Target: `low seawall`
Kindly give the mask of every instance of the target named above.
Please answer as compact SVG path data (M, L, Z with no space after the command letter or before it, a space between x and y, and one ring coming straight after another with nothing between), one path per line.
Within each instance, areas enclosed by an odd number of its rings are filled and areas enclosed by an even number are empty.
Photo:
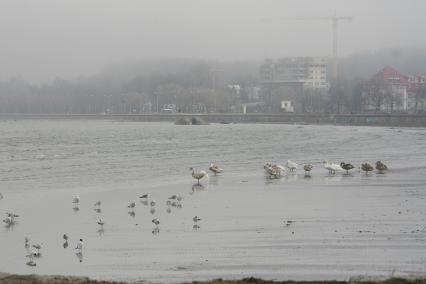
M186 118L190 119L194 117L199 118L209 123L272 123L295 124L325 124L348 125L382 126L421 127L426 127L426 114L417 115L397 114L257 114L214 113L210 114L180 114L110 114L106 115L98 114L0 114L0 119L101 119L134 121L153 122L157 122L168 121L173 122L179 119Z

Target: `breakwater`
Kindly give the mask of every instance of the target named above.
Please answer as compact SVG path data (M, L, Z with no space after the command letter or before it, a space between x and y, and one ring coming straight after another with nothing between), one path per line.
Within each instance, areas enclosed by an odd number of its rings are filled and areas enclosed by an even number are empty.
M196 118L211 123L272 123L295 124L325 124L348 125L383 126L420 127L426 127L426 114L325 114L277 114L255 113L257 114L225 113L189 114L175 113L177 114L0 114L0 119L107 119L133 121L154 122L173 122L183 118L188 119Z

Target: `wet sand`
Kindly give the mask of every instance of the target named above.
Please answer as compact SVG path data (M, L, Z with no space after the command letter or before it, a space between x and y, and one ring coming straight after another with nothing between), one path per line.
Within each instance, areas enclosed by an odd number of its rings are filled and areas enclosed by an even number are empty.
M100 280L145 281L160 283L180 283L220 278L237 279L254 276L265 279L286 280L345 280L358 275L387 277L394 276L424 276L426 271L426 218L425 197L426 144L424 130L346 128L326 127L301 129L295 126L204 126L180 129L176 126L121 123L114 125L84 122L84 125L69 125L69 132L62 132L63 124L39 125L40 130L29 132L35 137L49 137L44 140L30 143L24 135L18 141L19 129L14 124L4 132L12 134L4 139L0 175L4 197L0 202L0 212L14 211L20 215L15 226L0 226L0 271L22 274L68 275L85 276ZM385 174L372 173L368 175L354 171L348 175L341 173L331 176L319 165L324 156L337 160L350 160L357 165L368 159L383 158L391 169ZM315 167L310 178L305 178L301 171L279 179L265 178L262 166L265 161L283 161L291 157L300 163L313 162ZM200 181L202 186L195 185L187 166L208 167L209 161L221 161L225 174ZM42 256L36 259L37 267L26 266L25 234L31 234L31 243L40 243ZM156 202L155 212L151 213L150 206L139 203L138 196L148 192ZM181 208L166 205L167 198L175 193L182 196ZM79 257L74 249L80 237L84 240L83 256ZM72 198L77 193L82 198L78 210L73 210ZM281 137L272 136L264 146L264 133L275 133ZM101 213L96 213L93 203L102 200ZM192 219L196 214L202 219L195 230ZM106 221L102 231L96 221L100 215ZM126 207L132 200L138 202L133 212ZM159 232L151 221L154 217L160 219ZM63 233L70 236L68 247L64 248ZM359 144L370 144L363 150L354 147ZM253 131L260 134L254 142ZM336 150L336 143L346 145ZM38 129L34 125L19 126ZM145 128L143 135L134 135Z

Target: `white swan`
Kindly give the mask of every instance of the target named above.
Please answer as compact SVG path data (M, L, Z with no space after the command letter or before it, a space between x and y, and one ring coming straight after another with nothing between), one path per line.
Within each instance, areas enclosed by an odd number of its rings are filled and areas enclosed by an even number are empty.
M215 174L213 175L217 175L218 173L222 173L223 171L224 170L217 165L212 163L211 162L209 169L211 171Z
M206 171L202 170L201 170L197 172L191 167L189 168L192 172L192 177L195 179L197 179L199 185L199 183L200 179L204 178L206 175L207 177L207 175Z
M343 169L340 165L327 160L323 162L324 168L328 170L329 172L329 174L335 174L337 170L338 171L343 171Z

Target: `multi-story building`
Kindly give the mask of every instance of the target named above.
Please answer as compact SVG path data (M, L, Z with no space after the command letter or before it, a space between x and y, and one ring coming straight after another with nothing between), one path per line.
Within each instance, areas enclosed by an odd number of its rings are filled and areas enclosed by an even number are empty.
M408 76L402 74L393 67L387 66L377 73L369 80L367 81L363 95L363 111L388 112L405 112L409 110L408 95Z
M300 84L304 87L327 90L330 85L327 79L327 65L324 58L314 57L287 57L276 60L267 59L260 67L260 76L262 84Z

